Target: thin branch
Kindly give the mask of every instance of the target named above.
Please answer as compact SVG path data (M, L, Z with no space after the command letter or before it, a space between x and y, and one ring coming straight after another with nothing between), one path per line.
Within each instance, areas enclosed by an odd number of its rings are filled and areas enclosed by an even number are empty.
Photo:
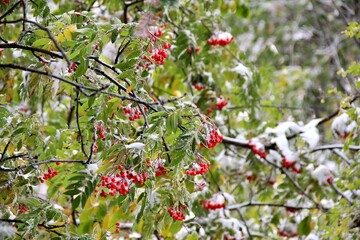
M244 224L250 240L254 239L253 238L252 234L251 233L248 225L245 218L244 217L240 210L241 209L236 208L238 209L235 209L238 213L241 219Z
M1 155L0 162L3 162L4 161L4 157L6 152L8 148L11 143L12 138L10 138L5 147Z
M345 148L344 144L331 144L329 145L325 145L317 147L311 150L310 153L312 153L318 151L326 150L341 149ZM353 145L349 146L348 147L349 150L358 151L360 150L360 146L356 146Z
M347 200L350 205L353 205L353 201L348 197L336 186L334 182L333 182L331 183L330 184L330 185L335 192Z
M17 2L11 7L11 8L7 10L4 14L0 16L0 20L1 20L6 17L6 16L11 14L18 6L19 4L23 2L22 0Z
M28 68L23 66L12 64L1 64L0 62L0 68L9 68L21 70L31 72L36 73L50 77L54 78L71 85L76 87L92 91L98 92L100 90L98 89L73 82L61 77L45 72L35 69Z
M81 146L82 151L86 158L88 159L89 157L85 150L83 138L81 129L79 119L79 107L80 95L80 91L77 91L76 102L76 122L79 134Z
M250 201L252 202L246 202L244 203L231 205L226 207L226 209L231 210L241 209L241 208L258 206L277 207L294 209L299 210L306 210L319 209L318 206L309 207L307 206L291 205L283 203L262 202L256 202ZM322 208L327 210L329 210L326 208Z
M0 44L0 48L14 48L28 50L32 51L39 52L49 55L53 57L61 58L62 60L63 56L62 55L52 51L47 50L40 48L29 46L23 45L16 43L6 43L4 44Z
M27 164L19 166L14 168L10 168L2 166L0 166L0 171L9 172L18 171L22 169L27 169L25 168L37 166L45 164L54 163L58 162L63 163L77 163L86 164L87 160L59 160L53 159L55 160L51 160L36 162Z
M123 48L121 48L122 44L120 46L116 56L115 61L114 63L117 64L119 59L119 58L124 51L130 43L132 41L130 40L127 42L126 43ZM125 42L125 39L124 40Z

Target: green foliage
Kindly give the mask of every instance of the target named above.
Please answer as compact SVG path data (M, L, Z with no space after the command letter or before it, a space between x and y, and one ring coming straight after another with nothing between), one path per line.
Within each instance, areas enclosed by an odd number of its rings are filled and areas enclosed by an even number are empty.
M174 239L276 239L283 237L355 238L359 233L356 224L359 204L360 174L358 147L360 143L358 97L360 66L355 58L358 54L359 24L339 17L351 18L352 11L338 15L334 13L352 8L343 3L334 2L332 6L309 1L287 2L223 1L119 1L115 0L95 1L0 1L0 238L17 239L107 239L111 238ZM208 40L216 37L222 43L216 46ZM338 30L346 28L343 32L348 39L342 39Z

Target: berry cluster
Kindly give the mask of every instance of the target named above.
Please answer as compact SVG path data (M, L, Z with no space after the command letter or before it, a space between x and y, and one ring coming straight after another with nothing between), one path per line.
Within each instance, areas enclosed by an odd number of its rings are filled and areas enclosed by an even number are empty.
M95 123L95 128L97 136L97 137L103 140L105 139L105 130L104 125L102 121L98 121L100 122Z
M100 194L101 197L107 197L108 195L115 196L117 192L123 196L127 195L130 191L131 187L133 187L137 182L141 185L143 185L145 180L147 179L147 174L145 173L140 174L136 172L133 170L129 170L123 171L123 167L119 165L118 169L122 171L116 174L112 174L107 176L102 176L101 179L101 183L97 185L99 186L97 187L103 187L103 188ZM98 192L98 189L96 189L95 192ZM108 191L104 190L108 189Z
M207 161L200 155L202 154L197 153L197 162L195 162L191 163L191 168L188 170L186 172L187 175L195 176L198 175L202 175L206 173L208 171L210 164L209 162L205 162Z
M27 208L25 203L21 203L18 205L18 209L19 213L24 213L28 211L28 208Z
M72 72L76 71L77 67L77 64L76 63L72 63L68 69L68 73L74 73Z
M329 184L331 185L333 183L334 179L333 177L329 177L326 179Z
M251 139L247 144L251 149L252 152L256 155L257 155L261 158L265 159L267 155L267 152L265 152L265 148L263 144L261 143L256 139Z
M246 173L246 178L249 183L256 181L257 178L258 177L251 172L247 172L249 173Z
M120 233L120 227L121 223L120 222L116 222L115 226L116 224L116 230L115 231L116 233Z
M200 191L202 191L204 187L206 184L207 183L203 181L201 182L197 184L196 183L196 188Z
M187 52L188 54L192 54L192 52L193 52L191 48L189 48L188 50L187 48ZM197 53L200 51L200 47L196 47L195 50L196 54Z
M148 162L148 167L150 167L154 168L155 172L155 176L158 177L162 175L166 175L167 174L167 170L164 167L165 160L163 159L157 159L151 162Z
M278 229L278 235L285 238L290 238L297 237L298 235L298 233L289 233L285 231L280 231L282 230Z
M165 48L163 49L168 49L172 46L171 45L170 43L165 43L163 47Z
M43 183L44 183L44 181L52 178L57 175L58 175L58 171L56 171L52 168L49 168L48 173L46 173L41 177L39 177L40 182Z
M189 175L194 176L198 175L202 175L206 173L207 172L210 165L210 163L200 162L202 163L192 163L191 165L191 169L186 171L186 174Z
M194 88L199 91L200 91L206 88L206 86L201 83L193 83Z
M301 172L301 165L296 161L292 161L288 159L285 157L283 158L282 159L282 163L284 167L288 169L291 168L292 171L298 174L302 173Z
M202 200L201 199L200 203L205 209L212 210L220 209L225 207L225 198L220 194L216 194L210 199L204 201Z
M214 128L210 130L206 137L207 148L212 148L216 146L217 144L222 142L223 141L223 137L219 130Z
M183 211L186 207L186 206L180 204L177 211L173 208L172 207L168 209L168 212L173 219L178 221L182 221L185 220L185 215Z
M294 213L298 211L298 209L290 207L287 207L285 208L287 212Z
M136 106L138 107L134 107L130 106L133 104L130 104L123 108L123 110L125 115L128 116L130 121L133 121L137 119L140 119L141 115L140 107ZM142 108L144 109L142 110L147 111L147 108L145 107Z
M163 34L162 30L158 28L158 29L155 30L152 34L157 37L161 37Z
M218 110L222 110L228 103L228 101L226 100L221 96L217 98L216 105L216 109Z
M210 37L212 38L208 39L207 43L211 45L216 46L218 45L223 46L229 44L234 38L230 33L226 32L217 31Z
M165 50L163 49L152 49L148 51L152 54L151 57L155 62L156 63L159 65L163 65L165 61L165 60L168 56Z

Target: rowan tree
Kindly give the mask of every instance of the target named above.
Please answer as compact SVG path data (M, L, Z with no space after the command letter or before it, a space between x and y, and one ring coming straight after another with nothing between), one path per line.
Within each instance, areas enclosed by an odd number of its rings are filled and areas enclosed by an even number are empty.
M89 1L0 0L0 238L9 239L278 239L356 239L359 233L360 156L359 117L360 66L357 57L360 51L360 27L356 20L360 10L356 1L281 1L145 0L123 1L111 0Z

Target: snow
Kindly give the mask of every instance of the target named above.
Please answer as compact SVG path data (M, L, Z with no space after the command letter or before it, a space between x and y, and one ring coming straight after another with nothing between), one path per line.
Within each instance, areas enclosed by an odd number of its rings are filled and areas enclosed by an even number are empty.
M237 73L241 75L247 80L251 80L252 78L252 73L250 69L242 64L243 63L238 63L238 64L234 69L233 67L232 71Z
M142 151L144 149L145 145L144 143L136 142L134 143L132 143L128 145L125 145L125 148L128 149L136 149Z
M319 165L315 170L311 172L311 177L319 182L319 184L323 184L327 183L327 179L333 176L329 168L324 165Z
M87 173L88 171L91 175L92 174L96 173L99 168L97 164L95 163L93 164L88 164L87 167Z
M310 233L312 234L310 234L304 239L307 240L320 240L320 238L314 234Z

